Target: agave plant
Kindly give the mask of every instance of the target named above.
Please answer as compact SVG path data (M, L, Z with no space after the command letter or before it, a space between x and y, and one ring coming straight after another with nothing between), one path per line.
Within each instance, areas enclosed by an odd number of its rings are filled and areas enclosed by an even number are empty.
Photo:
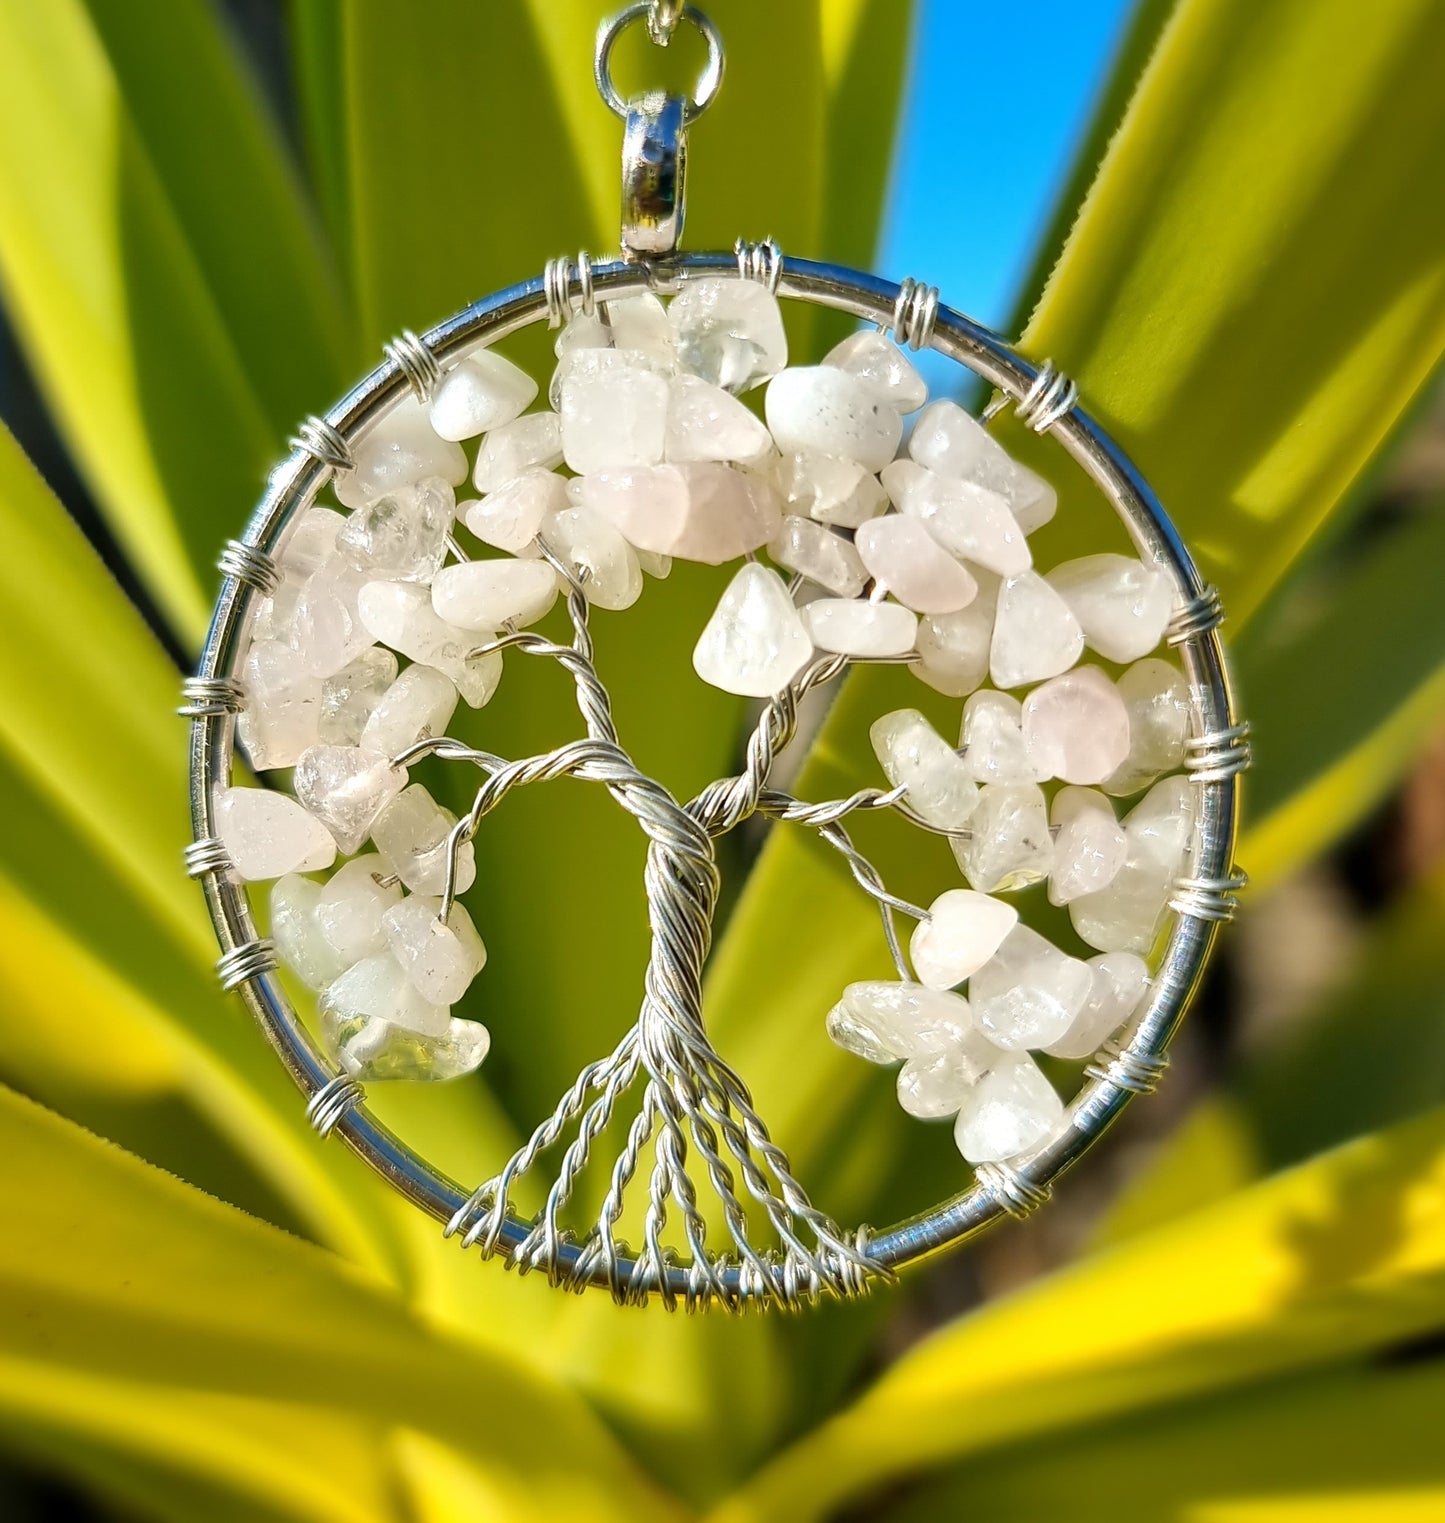
M642 1315L479 1266L304 1121L297 1093L213 975L215 948L199 897L179 869L188 827L175 659L202 636L220 541L238 526L298 418L337 397L402 326L422 327L565 250L614 242L616 129L589 88L593 4L296 0L288 14L301 161L212 11L199 0L0 0L0 277L26 360L102 520L95 531L146 601L148 624L9 436L0 439L0 761L8 806L0 843L5 1009L0 1069L0 1444L21 1465L58 1472L134 1517L362 1521L496 1517L761 1520L848 1516L1362 1518L1440 1516L1445 1480L1425 1414L1445 1396L1445 1116L1439 1077L1441 879L1427 877L1383 919L1312 1018L1204 1091L1061 1267L949 1319L904 1286L798 1320ZM1445 352L1444 10L1430 0L1144 0L1026 295L1020 347L1060 363L1154 483L1224 597L1259 756L1240 855L1261 894L1337 843L1408 771L1445 707L1445 519L1423 512L1389 534L1351 539L1370 482ZM867 265L879 216L908 17L886 0L713 0L732 57L729 84L696 147L692 247L773 233L787 250ZM819 1044L820 994L855 976L865 914L840 865L780 832L756 854L712 960L708 1023L831 1210L886 1221L914 1194L952 1190L945 1151ZM526 1057L436 1093L379 1098L385 1118L457 1178L484 1178L596 1045L597 1024L626 1009L646 950L636 904L610 887L635 878L638 848L623 824L569 795L497 820L488 1000L525 1013ZM702 589L678 576L611 634L608 675L643 764L681 789L729 769L744 718L731 701L684 678ZM875 781L854 684L828 716L799 790L827 798ZM548 915L582 835L596 892L585 913ZM502 717L517 751L548 726L547 697ZM1052 549L1080 553L1083 516L1062 511ZM835 932L780 980L816 916Z

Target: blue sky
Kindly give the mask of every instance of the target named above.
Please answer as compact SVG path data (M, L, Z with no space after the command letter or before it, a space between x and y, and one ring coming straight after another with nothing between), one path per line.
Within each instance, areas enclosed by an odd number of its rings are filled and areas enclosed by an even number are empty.
M1004 4L997 0L920 0L899 146L891 181L879 272L897 280L908 274L940 287L944 301L991 327L1008 324L1016 296L1092 111L1133 8L1132 0L1036 0L1031 4ZM992 104L983 81L994 81Z

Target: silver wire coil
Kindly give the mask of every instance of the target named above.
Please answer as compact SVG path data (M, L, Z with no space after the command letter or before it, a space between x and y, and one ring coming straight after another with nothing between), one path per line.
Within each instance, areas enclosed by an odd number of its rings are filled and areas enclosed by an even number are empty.
M1040 367L1031 385L1015 405L1015 413L1019 420L1038 434L1045 433L1076 407L1079 393L1076 383L1053 365L1047 358Z
M776 294L782 271L783 256L779 245L771 236L758 242L749 242L741 237L736 241L734 249L739 274L742 278L763 284L771 294Z
M237 945L217 960L216 967L223 991L230 992L251 981L275 970L278 966L274 943L268 938L260 938Z
M424 404L429 401L441 379L442 372L434 354L416 334L408 329L383 346L386 357L393 361L406 377L418 401Z
M223 842L219 838L210 837L188 843L183 852L183 860L187 876L197 880L209 873L224 873L230 870L230 859Z
M1023 1219L1051 1200L1052 1188L1048 1184L1037 1185L1024 1178L1017 1170L1002 1162L992 1162L978 1165L975 1170L975 1178L979 1185L991 1195L1001 1208L1015 1218Z
M1128 1043L1115 1039L1103 1047L1084 1071L1086 1076L1132 1094L1146 1095L1156 1091L1169 1065L1169 1059L1166 1053L1138 1050Z
M901 284L895 301L890 325L898 344L916 351L930 345L940 305L940 289L907 277Z
M339 471L352 469L354 461L344 436L327 419L311 416L304 420L289 442L290 448L306 453L321 463Z
M549 328L558 328L578 312L590 316L595 313L596 305L592 279L592 258L586 251L580 251L575 264L565 256L549 260L544 268L543 285ZM578 287L577 296L573 297L571 289L574 279Z
M1213 878L1187 877L1177 882L1168 906L1177 913L1211 921L1226 922L1234 919L1239 903L1237 896L1248 884L1248 876L1242 872L1235 872L1225 877Z
M1252 761L1252 749L1249 738L1251 728L1246 721L1187 740L1183 766L1195 783L1212 784L1228 781L1248 768Z
M233 539L227 542L217 562L218 569L224 574L253 588L264 596L270 596L280 584L280 572L275 562L269 555L250 544Z
M323 1084L311 1097L306 1106L305 1113L307 1120L322 1139L327 1137L352 1108L365 1099L364 1086L350 1074L341 1073Z
M182 682L183 704L176 709L179 716L190 718L240 713L245 709L246 695L243 685L237 679L220 677L189 677Z
M1166 641L1172 647L1176 647L1200 635L1208 633L1221 625L1225 617L1221 596L1213 585L1205 587L1194 597L1175 610L1166 629Z

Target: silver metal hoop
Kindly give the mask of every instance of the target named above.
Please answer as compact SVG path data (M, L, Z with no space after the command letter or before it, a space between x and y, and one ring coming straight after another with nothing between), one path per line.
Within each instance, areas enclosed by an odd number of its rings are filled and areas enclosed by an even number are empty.
M855 1243L882 1277L972 1237L1002 1218L1034 1208L1135 1094L1154 1088L1167 1062L1165 1051L1197 986L1220 921L1197 910L1233 893L1238 771L1248 759L1246 732L1235 711L1223 650L1213 618L1180 621L1176 646L1191 696L1193 735L1185 765L1196 787L1198 838L1193 879L1177 888L1191 904L1173 923L1146 1002L1127 1028L1085 1069L1085 1083L1070 1105L1071 1125L1028 1159L978 1170L971 1186L932 1209L883 1229L858 1228ZM222 978L239 991L321 1121L403 1194L442 1224L468 1222L471 1193L402 1142L372 1115L355 1085L321 1052L276 978L274 951L256 933L244 885L234 880L216 846L216 795L230 784L235 722L210 708L191 716L190 788L195 839L187 865L200 879L222 947ZM1034 366L989 330L929 299L928 342L1041 422L1117 511L1143 557L1165 569L1182 608L1203 607L1208 592L1179 536L1144 479L1050 367ZM901 285L841 267L777 255L756 264L750 252L676 254L641 265L623 259L591 265L585 291L602 302L655 291L667 294L698 278L766 278L782 298L820 305L881 327L892 327L900 310L921 310ZM564 1239L544 1266L562 1285L602 1287L629 1304L657 1296L668 1305L741 1307L751 1303L853 1294L864 1288L861 1271L843 1265L825 1286L792 1264L780 1286L751 1264L724 1255L700 1265L667 1258L651 1271L619 1244L612 1258ZM274 474L244 536L246 570L272 567L290 527L330 477L329 441L360 437L407 394L408 377L389 361L372 372L301 440ZM560 268L488 296L420 337L437 361L448 364L573 305L571 269ZM244 652L251 607L265 579L228 569L198 673L204 683L234 680ZM524 1268L532 1225L509 1215L496 1227L498 1255Z
M629 105L614 84L611 73L612 52L621 34L636 21L646 18L654 40L665 46L677 24L676 18L672 21L665 39L653 33L653 20L658 9L657 0L639 0L599 27L594 60L594 79L601 98L617 116L627 120ZM698 30L706 41L708 53L707 62L683 113L684 125L690 125L708 109L720 88L725 70L725 55L720 33L710 18L694 5L668 6Z

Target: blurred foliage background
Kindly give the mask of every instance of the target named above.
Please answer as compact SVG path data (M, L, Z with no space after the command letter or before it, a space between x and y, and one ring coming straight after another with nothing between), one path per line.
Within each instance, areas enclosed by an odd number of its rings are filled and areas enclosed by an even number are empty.
M1436 1434L1445 1378L1445 632L1445 412L1435 380L1445 342L1445 10L1434 0L1141 0L1026 286L1015 326L1027 354L1055 359L1150 477L1227 601L1236 667L1258 742L1240 858L1257 882L1156 1099L1135 1109L1047 1211L857 1307L743 1322L627 1314L477 1265L304 1122L296 1093L214 977L212 934L178 857L188 833L176 681L202 637L219 543L239 527L295 421L339 395L401 326L421 327L562 251L614 242L617 129L589 82L598 5L577 0L0 1L0 263L8 344L0 370L0 771L7 808L0 836L0 1511L6 1516L384 1523L552 1517L760 1520L1071 1517L1389 1523L1445 1517L1445 1469ZM902 0L710 0L730 52L727 88L694 137L690 245L775 234L785 250L868 266L876 243L911 20ZM831 860L782 833L752 848L713 967L708 1019L821 1200L842 1219L886 1220L958 1184L938 1133L901 1122L887 1090L820 1040L828 992L868 967L861 906ZM641 851L622 821L562 794L507 815L492 843L487 1017L499 1039L483 1080L380 1100L386 1119L460 1178L482 1178L626 1008L641 964L637 898L600 892L559 927L534 912L558 892L561 833L581 832L597 882L634 882ZM737 708L686 679L703 571L662 583L607 635L606 670L640 761L683 791L730 767L741 729ZM830 712L799 789L825 797L873 780L858 725L879 696L861 681ZM488 708L498 750L552 732L562 698ZM1076 554L1098 527L1068 481L1050 552ZM638 87L695 60L648 50L637 32L618 67ZM652 683L667 690L666 724L643 703Z

